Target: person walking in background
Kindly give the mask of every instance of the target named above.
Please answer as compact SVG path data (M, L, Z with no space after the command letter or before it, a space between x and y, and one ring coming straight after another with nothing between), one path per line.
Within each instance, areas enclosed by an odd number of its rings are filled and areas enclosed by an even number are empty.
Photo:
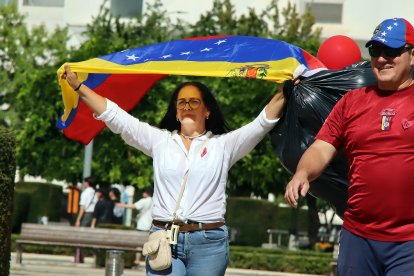
M227 225L225 225L226 195L225 191L229 169L240 159L252 150L275 125L282 112L285 102L282 91L277 92L257 118L250 123L236 130L227 133L228 129L218 104L211 91L201 82L186 82L178 85L171 97L168 108L159 128L147 124L130 115L113 102L101 96L80 82L76 74L66 65L62 77L80 96L83 102L91 108L98 120L102 120L114 133L120 134L127 143L153 158L154 174L154 188L152 213L153 219L151 230L170 229L173 224L179 227L178 231L177 244L172 246L172 266L162 271L156 271L151 268L147 259L147 275L224 275L227 267L229 250Z
M300 196L304 197L309 189L309 183L320 175L340 149L344 148L350 165L347 209L344 214L344 221L340 236L340 242L338 262L338 274L355 276L376 275L414 275L414 202L412 198L414 191L412 176L414 169L414 81L412 75L414 60L414 28L408 21L402 18L386 19L376 28L371 39L366 43L371 59L372 71L378 81L376 85L348 91L335 106L317 135L314 142L304 153L299 162L296 172L286 188L285 197L287 203L296 208Z
M123 217L125 209L125 208L117 206L115 205L118 203L120 203L120 199L121 195L120 191L116 187L112 187L109 191L109 196L110 200L114 202L113 217L113 223L116 224L123 224Z
M153 202L152 198L153 190L152 188L147 188L143 193L141 199L136 202L132 204L128 204L120 203L116 204L116 206L134 209L138 210L136 228L139 231L150 231L152 224L152 214L151 214ZM140 266L139 265L141 258L141 252L136 252L136 258L134 262L136 266Z
M95 192L95 188L96 184L93 177L86 177L84 180L84 189L81 194L79 203L80 207L79 213L75 225L77 227L90 227L92 221L93 213L97 199ZM75 258L75 262L80 263L84 263L83 250L80 248L76 248Z
M98 199L98 201L95 206L93 214L93 216L91 224L91 228L95 228L97 225L102 224L112 224L114 221L114 212L115 202L109 199L109 197L107 189L103 187L102 187L97 190L96 194Z
M93 177L86 177L84 180L84 186L85 188L82 192L80 198L80 203L79 201L80 208L78 216L75 225L78 227L82 226L83 227L89 227L91 224L94 210L97 199L95 192L95 186L96 184Z

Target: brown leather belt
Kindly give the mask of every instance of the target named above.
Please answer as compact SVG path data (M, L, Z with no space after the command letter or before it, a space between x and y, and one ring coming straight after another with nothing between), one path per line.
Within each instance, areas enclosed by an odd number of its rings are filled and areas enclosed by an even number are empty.
M209 230L218 228L226 224L223 222L207 223L203 223L191 221L187 222L189 223L177 222L173 223L180 226L179 231L180 232L188 232L204 230ZM170 229L172 224L172 222L167 222L163 221L153 220L152 224L158 227L166 229Z

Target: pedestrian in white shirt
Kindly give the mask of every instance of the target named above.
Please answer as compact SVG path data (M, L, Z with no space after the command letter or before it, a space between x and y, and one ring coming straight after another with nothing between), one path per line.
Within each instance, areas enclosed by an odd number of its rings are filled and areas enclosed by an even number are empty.
M66 65L64 77L70 86L75 89L82 99L92 110L98 120L102 120L114 133L120 134L127 143L153 158L154 172L154 189L152 215L153 223L151 232L162 228L169 229L173 222L179 226L178 244L172 246L172 267L159 272L151 269L147 260L147 275L224 275L228 261L228 232L225 222L226 200L225 189L229 170L234 163L251 151L274 126L282 112L285 100L280 91L274 96L257 118L250 123L236 130L227 133L227 129L224 118L213 95L206 86L198 82L181 83L173 93L166 113L159 128L149 125L130 115L113 102L97 94L79 81L76 74ZM180 193L181 187L185 187L178 208L174 213Z
M95 183L92 177L88 177L84 179L84 182L85 188L82 192L80 198L80 210L75 225L78 227L82 226L83 227L87 227L91 226L92 219L95 206L98 200L95 193Z
M94 209L96 204L98 200L95 191L95 187L96 183L93 177L86 177L84 180L84 185L85 189L82 192L80 198L80 203L79 201L80 208L75 225L77 227L90 227L92 222ZM75 262L80 263L84 263L84 254L82 248L76 248L75 258Z

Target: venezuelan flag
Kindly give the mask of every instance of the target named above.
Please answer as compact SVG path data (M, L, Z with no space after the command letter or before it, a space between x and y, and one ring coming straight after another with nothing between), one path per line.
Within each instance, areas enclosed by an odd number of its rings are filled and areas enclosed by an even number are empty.
M256 78L280 83L287 79L291 79L300 75L309 75L325 67L321 62L301 48L278 40L245 36L217 36L213 37L202 37L171 41L122 51L76 63L67 63L84 84L99 94L115 102L121 107L127 111L131 110L157 81L169 75L175 75ZM80 99L76 92L61 77L64 72L64 63L57 72L59 83L61 87L64 104L64 112L57 122L57 127L63 130L67 137L87 144L106 126L101 122L93 119L92 112Z

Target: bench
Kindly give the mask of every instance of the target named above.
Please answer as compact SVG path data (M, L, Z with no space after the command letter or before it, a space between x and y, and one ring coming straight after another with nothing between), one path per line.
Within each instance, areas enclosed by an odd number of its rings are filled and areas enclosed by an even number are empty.
M23 244L63 246L81 248L116 250L142 252L143 244L148 240L149 232L138 231L134 230L125 230L101 228L78 227L54 224L45 225L39 224L23 223L20 236L16 241L16 263L21 264L22 260Z

